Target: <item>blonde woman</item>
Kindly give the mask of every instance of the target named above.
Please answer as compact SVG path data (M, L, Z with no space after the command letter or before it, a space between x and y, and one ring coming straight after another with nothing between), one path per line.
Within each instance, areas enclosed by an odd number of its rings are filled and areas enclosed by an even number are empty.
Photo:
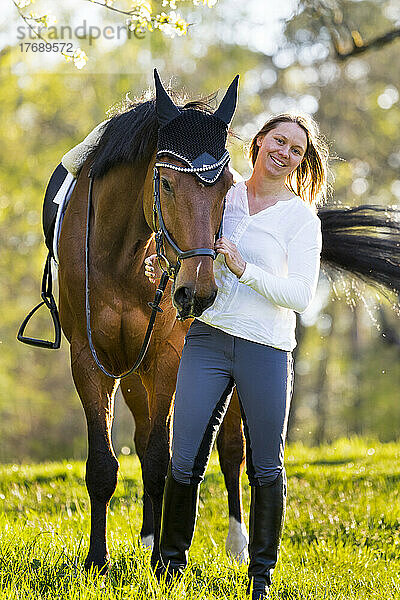
M277 561L284 519L286 495L286 479L283 459L288 416L293 384L293 366L292 351L296 344L295 335L296 313L303 313L312 301L318 281L321 246L321 225L315 210L315 201L325 193L328 151L315 123L310 117L281 114L270 118L251 141L250 155L253 166L251 177L232 186L227 195L222 237L216 241L215 248L219 254L213 266L218 292L214 304L193 321L186 337L178 374L174 411L172 456L165 488L160 549L164 564L170 575L181 573L187 563L187 553L193 537L197 510L198 489L206 470L213 442L226 411L231 390L236 385L241 407L247 445L247 472L251 486L249 587L253 600L268 599L272 573ZM153 282L161 275L154 256L146 260L145 273Z

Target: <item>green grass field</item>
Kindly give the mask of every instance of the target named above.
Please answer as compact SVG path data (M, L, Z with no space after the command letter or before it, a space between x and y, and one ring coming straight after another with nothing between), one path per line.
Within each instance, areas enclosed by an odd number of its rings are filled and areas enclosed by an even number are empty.
M82 565L88 545L89 527L88 499L84 481L84 464L79 462L0 467L0 597L10 599L138 599L204 600L223 599L229 600L246 598L246 566L239 567L225 555L224 546L228 523L226 492L223 486L217 458L214 453L201 491L200 512L188 570L184 581L170 587L157 584L149 566L149 551L141 548L138 539L141 517L141 485L139 465L137 457L122 457L119 484L111 503L108 526L108 539L112 562L110 574L105 580L84 573ZM399 491L400 469L400 444L382 444L361 440L342 440L330 446L311 450L301 445L289 446L285 452L289 486L288 509L280 559L274 575L273 599L400 599L400 512ZM245 477L245 510L248 515L249 491Z

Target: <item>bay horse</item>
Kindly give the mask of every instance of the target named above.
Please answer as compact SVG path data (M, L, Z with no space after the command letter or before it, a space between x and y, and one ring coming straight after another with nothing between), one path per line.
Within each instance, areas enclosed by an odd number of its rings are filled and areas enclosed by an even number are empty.
M154 568L161 563L159 548L162 496L169 458L170 426L177 371L185 336L192 317L198 316L213 303L217 291L213 273L212 251L223 213L224 198L233 180L226 162L213 164L208 153L203 151L200 171L208 168L218 171L214 180L202 180L179 153L169 154L167 165L158 154L161 129L188 111L202 121L205 129L197 132L172 127L171 135L177 144L196 143L197 135L212 135L211 116L228 126L235 110L237 81L232 83L213 116L202 102L176 107L156 75L156 99L136 104L109 121L100 140L83 165L64 217L59 243L59 305L62 328L70 344L72 375L86 415L89 447L86 468L86 482L91 504L91 524L90 545L84 567L106 572L109 560L106 538L106 521L108 505L117 485L118 462L110 442L115 392L120 382L123 396L135 419L135 445L142 469L144 497L142 540L149 544L153 540L151 563ZM400 287L400 228L397 209L374 206L323 206L318 209L322 230L322 265L349 272L369 282L399 294ZM227 548L245 559L247 550L246 530L243 524L240 479L244 463L245 447L238 400L235 391L217 440L220 462L227 488L230 520ZM138 369L126 377L119 379L133 364L140 350L150 314L148 303L153 299L154 287L144 275L144 259L156 252L154 209L154 168L157 163L159 171L159 190L163 219L171 240L164 248L166 262L177 264L160 305L163 311L157 318L148 351ZM189 256L177 262L174 246ZM90 227L90 241L84 243ZM90 311L87 302L90 289ZM192 248L208 252L194 252Z
M204 102L190 103L178 110L156 76L156 99L140 103L110 120L98 144L83 165L64 217L59 242L59 309L62 328L70 344L72 375L86 415L88 434L88 457L86 465L86 483L91 503L91 525L90 546L84 567L106 571L109 560L106 538L106 518L108 505L117 485L118 462L111 444L111 432L115 392L120 382L123 396L135 420L135 446L141 464L144 489L144 505L141 537L144 542L153 546L151 563L154 567L160 562L159 543L163 489L169 458L170 426L177 372L185 335L194 316L198 316L214 301L217 290L213 274L213 250L183 259L173 281L169 282L144 360L136 371L123 379L108 375L124 373L132 366L140 350L150 315L148 303L154 297L154 287L144 275L144 259L156 251L153 222L153 177L159 131L182 110L203 121L197 135L213 136L213 126L222 127L225 136L236 106L237 78L232 83L216 111L211 115ZM211 185L185 170L186 165L179 157L168 155L169 167L160 168L160 196L165 226L180 249L212 249L222 217L224 198L233 181L227 164L220 163L219 175ZM245 559L247 551L247 536L242 517L242 506L239 481L244 465L244 441L238 401L235 394L217 442L221 465L227 487L230 521L227 549ZM90 340L85 307L86 277L90 284ZM85 235L86 221L90 227L88 268L85 274ZM171 265L177 261L170 244L166 244L165 255ZM86 218L90 177L92 182L93 204ZM188 140L196 131L182 131L177 134ZM89 342L93 343L95 358Z

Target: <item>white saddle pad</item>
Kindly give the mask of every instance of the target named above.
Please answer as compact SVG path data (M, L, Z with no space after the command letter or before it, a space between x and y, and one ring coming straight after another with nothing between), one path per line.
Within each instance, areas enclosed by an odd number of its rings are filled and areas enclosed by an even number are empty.
M58 204L58 207L53 238L53 252L55 265L58 266L58 243L63 219L66 208L77 181L71 173L68 173L64 181L53 200L54 203Z

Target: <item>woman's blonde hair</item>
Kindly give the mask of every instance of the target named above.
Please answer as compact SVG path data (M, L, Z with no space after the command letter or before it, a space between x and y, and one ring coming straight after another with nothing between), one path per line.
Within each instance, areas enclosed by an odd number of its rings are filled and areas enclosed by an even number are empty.
M250 158L254 167L259 151L259 147L256 142L260 136L264 136L270 131L276 128L279 123L293 122L302 128L305 132L307 137L307 148L304 156L301 162L295 171L288 176L286 182L287 187L304 201L312 205L325 199L327 192L327 178L328 170L329 148L326 141L320 133L318 125L309 115L283 113L272 116L254 137L250 146Z

